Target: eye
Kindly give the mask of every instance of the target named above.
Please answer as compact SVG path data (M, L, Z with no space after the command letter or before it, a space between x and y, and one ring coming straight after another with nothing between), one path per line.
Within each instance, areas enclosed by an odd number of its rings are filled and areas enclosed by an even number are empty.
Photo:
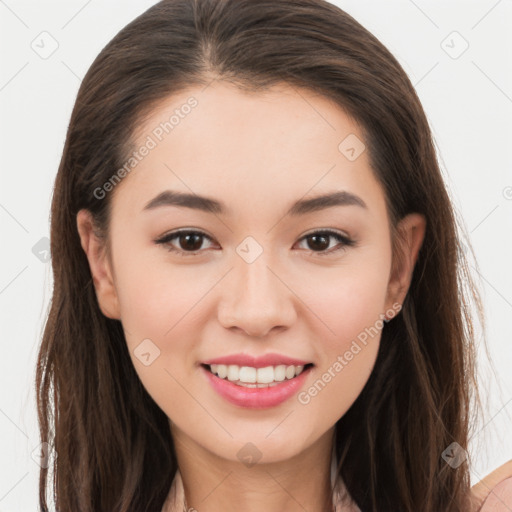
M317 252L322 256L331 254L347 247L355 246L356 242L347 236L332 230L318 230L302 237L300 241L309 241L307 249L313 252ZM334 239L339 243L331 247L329 239Z
M205 239L212 241L212 238L200 231L187 229L176 231L166 234L154 241L157 244L167 246L168 250L175 253L180 256L193 256L198 254L201 250ZM347 236L332 230L318 230L302 237L298 242L309 241L307 249L322 256L331 254L347 247L355 246L356 242ZM329 239L333 239L339 242L332 247ZM172 244L175 239L178 243L178 247Z
M191 230L181 230L169 233L156 240L155 243L167 246L167 247L170 252L174 252L181 256L185 256L194 255L199 252L203 244L203 239L213 240L207 235L201 231ZM170 242L177 239L178 247L173 246Z

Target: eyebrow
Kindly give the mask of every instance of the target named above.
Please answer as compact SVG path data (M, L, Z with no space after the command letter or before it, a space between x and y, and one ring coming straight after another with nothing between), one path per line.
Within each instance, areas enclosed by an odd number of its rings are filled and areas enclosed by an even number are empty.
M147 203L142 211L152 210L160 207L169 206L185 207L216 214L227 214L229 211L225 204L213 198L182 192L167 190L159 194ZM318 211L337 206L358 206L365 209L368 208L365 202L358 196L346 191L337 191L297 201L291 206L286 215L297 216Z

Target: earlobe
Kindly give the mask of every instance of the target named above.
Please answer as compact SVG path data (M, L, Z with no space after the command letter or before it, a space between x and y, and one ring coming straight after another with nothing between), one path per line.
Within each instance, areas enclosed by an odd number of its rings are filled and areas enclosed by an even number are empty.
M120 319L119 304L112 271L111 264L104 249L104 241L97 236L94 232L94 225L92 215L88 210L82 209L77 213L77 227L82 247L87 257L99 305L102 312L106 317L113 319Z
M424 238L426 229L426 221L424 215L417 213L411 213L400 220L397 226L397 254L393 254L393 258L392 269L389 283L387 301L390 304L397 302L402 305L409 288L413 273Z

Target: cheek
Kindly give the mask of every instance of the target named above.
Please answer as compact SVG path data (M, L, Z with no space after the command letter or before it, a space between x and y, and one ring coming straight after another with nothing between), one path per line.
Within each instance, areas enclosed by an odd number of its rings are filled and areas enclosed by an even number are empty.
M325 353L330 354L340 351L363 331L374 326L377 320L381 319L381 315L385 310L390 261L386 257L376 258L368 251L367 255L359 255L348 260L342 265L328 269L322 276L311 276L303 290L304 301L307 305L316 315L321 324L325 325L325 336L321 339Z
M325 415L325 419L334 423L347 411L360 394L372 372L378 352L383 323L390 260L384 257L377 260L369 254L367 258L360 258L356 264L333 269L332 279L318 280L310 285L306 303L321 318L317 325L323 324L322 335L318 339L318 351L320 363L315 370L311 385L298 396L298 402L310 412L310 417L320 414Z
M334 305L332 301L325 303L323 322L329 326L329 334L321 337L318 345L319 363L315 368L308 387L298 394L297 400L308 414L306 418L322 417L324 423L333 424L342 417L355 401L368 381L375 363L379 347L383 321L381 316L383 300L383 294L371 292L370 288L366 289L359 283L352 286L348 285L338 293Z
M200 279L190 271L175 268L171 270L169 266L143 264L134 258L126 258L118 260L117 285L123 327L127 345L133 365L145 389L166 414L172 411L181 410L189 404L190 397L180 384L186 381L194 370L194 348L201 338L199 334L194 335L194 331L198 331L201 308L201 299L216 281L215 276L204 279Z
M162 340L194 320L194 308L200 303L201 299L214 284L217 280L215 275L208 274L203 279L191 267L168 264L163 257L153 261L142 260L134 254L130 254L119 258L116 264L117 290L123 324L126 330L137 335Z
M191 267L180 267L158 262L141 261L134 250L131 254L120 255L116 261L116 287L119 300L122 323L129 353L136 371L145 388L157 403L165 410L180 410L184 405L183 400L187 398L178 383L187 378L189 373L194 371L195 346L200 342L200 317L203 304L201 300L219 279L210 272L201 278Z

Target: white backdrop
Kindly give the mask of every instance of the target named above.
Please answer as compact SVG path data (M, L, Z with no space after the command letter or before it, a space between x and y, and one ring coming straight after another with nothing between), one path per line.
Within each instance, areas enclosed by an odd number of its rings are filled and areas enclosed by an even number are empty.
M39 443L33 384L35 360L52 287L48 256L49 210L52 187L60 159L69 118L81 79L100 50L121 28L153 4L155 0L77 0L45 1L0 0L0 113L1 147L0 224L1 228L0 309L2 324L0 363L0 512L37 510L38 464L30 455ZM480 374L484 397L488 397L486 414L477 430L471 449L473 483L512 457L512 326L510 320L512 313L512 152L512 2L508 0L386 0L339 0L334 3L349 13L379 38L399 60L416 87L432 127L447 183L475 250L479 270L474 271L481 284L488 325L487 340L496 370L495 378L482 351Z

